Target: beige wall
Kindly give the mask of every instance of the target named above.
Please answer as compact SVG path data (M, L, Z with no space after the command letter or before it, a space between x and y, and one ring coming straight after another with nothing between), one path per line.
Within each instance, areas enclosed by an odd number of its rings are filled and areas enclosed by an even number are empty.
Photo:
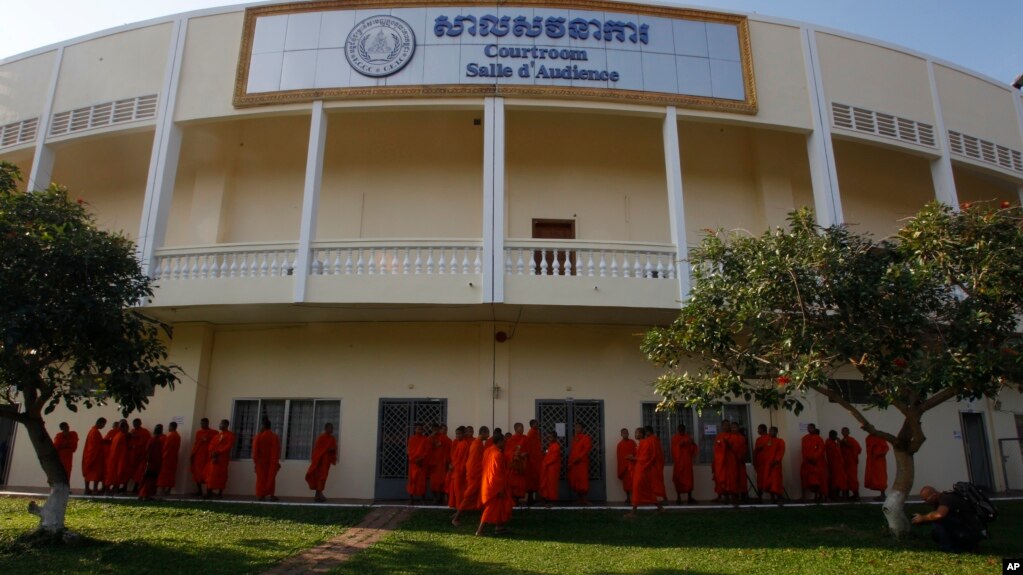
M34 155L34 150L24 148L16 151L0 154L0 161L5 161L18 167L21 173L22 179L17 185L17 189L24 192L27 188Z
M1008 201L1015 206L1020 202L1019 187L1015 184L997 178L986 173L962 166L955 166L953 170L958 198L959 202L992 202L992 207L998 207L1002 201Z
M109 230L122 232L132 240L138 235L142 208L144 202L149 161L153 139L153 132L150 128L135 132L100 136L71 142L57 148L52 181L68 188L70 197L83 199L90 207L100 226Z
M179 82L175 120L180 121L236 114L232 102L242 31L244 11L189 19Z
M115 100L153 94L160 94L167 64L170 35L174 26L170 22L102 37L69 46L65 49L53 107L55 113Z
M316 236L320 240L363 238L482 238L483 164L483 125L474 125L474 119L481 118L482 110L398 111L383 112L346 112L330 114Z
M1023 149L1020 130L1013 104L1011 88L1007 86L997 86L986 81L940 65L935 65L935 76L942 108L943 118L947 129L980 138L1018 150Z
M921 209L926 203L935 199L929 161L923 158L863 144L842 140L835 140L834 145L838 177L845 222L853 226L853 230L859 233L871 233L878 239L891 235L903 226L898 220L911 216Z
M670 242L661 119L626 116L562 112L509 110L506 116L506 235L510 238L531 238L533 218L576 220L576 238L582 240L631 241L661 243Z
M50 82L57 52L50 51L44 53L0 65L0 125L41 116L49 94Z

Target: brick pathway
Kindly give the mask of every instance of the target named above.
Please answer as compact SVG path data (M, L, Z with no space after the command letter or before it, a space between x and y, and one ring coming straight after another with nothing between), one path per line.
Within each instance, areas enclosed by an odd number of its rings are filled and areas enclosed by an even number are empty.
M342 534L288 559L262 575L296 575L308 573L325 573L376 542L395 528L411 515L412 509L404 507L374 508L358 525L348 529Z

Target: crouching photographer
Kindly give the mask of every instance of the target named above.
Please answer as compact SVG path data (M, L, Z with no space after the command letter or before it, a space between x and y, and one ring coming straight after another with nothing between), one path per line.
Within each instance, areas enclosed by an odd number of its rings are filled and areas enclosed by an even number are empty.
M987 537L986 525L976 504L962 494L961 495L958 483L954 492L939 492L931 486L924 486L919 493L923 500L934 507L934 511L924 514L914 514L911 520L914 525L929 523L933 525L932 537L943 551L956 553L974 551L981 540Z

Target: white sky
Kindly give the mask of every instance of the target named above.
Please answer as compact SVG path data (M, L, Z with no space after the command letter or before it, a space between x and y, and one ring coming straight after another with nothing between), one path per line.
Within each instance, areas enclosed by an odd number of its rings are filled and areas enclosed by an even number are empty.
M702 0L692 0L684 5L715 10L753 13L814 23L904 46L958 64L1007 84L1023 72L1023 0ZM206 8L247 3L243 1L219 0L9 0L3 10L3 17L0 21L0 59L64 40L106 29L171 14Z

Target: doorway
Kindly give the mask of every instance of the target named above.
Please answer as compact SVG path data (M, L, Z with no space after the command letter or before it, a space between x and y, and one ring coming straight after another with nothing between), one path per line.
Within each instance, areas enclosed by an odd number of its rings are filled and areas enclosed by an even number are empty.
M408 499L406 488L408 468L407 445L408 439L414 431L415 423L421 423L427 426L433 423L446 423L447 399L380 399L378 422L378 438L377 459L374 496L376 500L385 500Z
M7 485L7 481L12 457L16 426L16 422L8 418L0 418L0 485ZM0 410L16 412L20 408L16 405L12 406L11 405L0 406Z
M995 488L992 469L989 444L985 430L983 413L960 412L963 435L963 440L970 478L970 481L976 485L986 488L990 493Z
M576 275L576 251L562 250L535 250L533 258L533 270L535 275ZM575 220L541 219L532 219L532 239L538 239L575 240Z
M592 440L592 448L590 456L590 489L587 500L594 501L606 501L605 459L604 440L604 406L602 400L536 400L536 416L541 433L553 430L557 431L562 453L562 465L559 484L559 499L569 502L572 498L567 479L567 462L572 443L572 434L576 422L581 423Z

